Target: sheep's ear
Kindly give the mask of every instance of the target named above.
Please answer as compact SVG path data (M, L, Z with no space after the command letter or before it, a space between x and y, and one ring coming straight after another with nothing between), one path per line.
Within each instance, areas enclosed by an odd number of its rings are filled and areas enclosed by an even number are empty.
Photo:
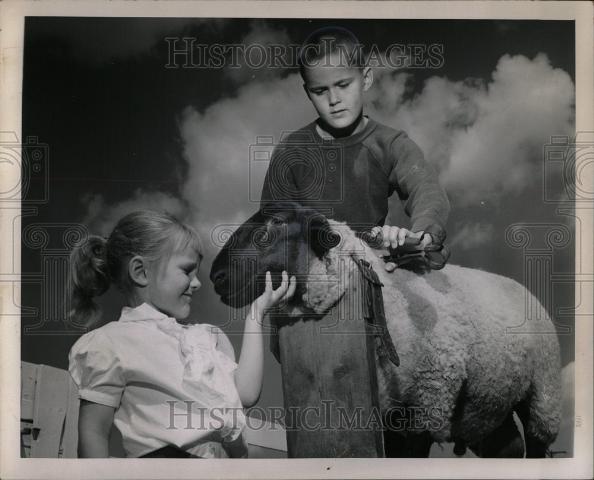
M309 243L311 248L318 257L321 258L327 253L329 249L336 247L340 243L341 238L331 227L326 218L320 215L317 215L311 218L307 226Z

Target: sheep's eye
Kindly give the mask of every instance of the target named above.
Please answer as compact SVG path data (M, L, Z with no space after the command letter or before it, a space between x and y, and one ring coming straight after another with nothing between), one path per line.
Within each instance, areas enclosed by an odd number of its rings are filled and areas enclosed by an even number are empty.
M272 226L280 226L285 224L285 222L283 219L276 217L272 217L270 220L269 224Z

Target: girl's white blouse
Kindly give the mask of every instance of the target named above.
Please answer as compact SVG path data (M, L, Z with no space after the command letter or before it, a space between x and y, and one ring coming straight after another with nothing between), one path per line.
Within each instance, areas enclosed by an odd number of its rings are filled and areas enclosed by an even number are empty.
M145 303L135 308L124 307L119 320L105 325L82 336L71 349L69 357L69 371L79 389L79 398L116 408L114 423L122 434L124 447L128 456L138 457L167 445L173 445L201 457L246 456L247 448L242 434L246 421L241 402L234 381L235 361L217 348L217 344L225 334L217 327L206 324L183 325ZM221 441L226 450L221 451Z

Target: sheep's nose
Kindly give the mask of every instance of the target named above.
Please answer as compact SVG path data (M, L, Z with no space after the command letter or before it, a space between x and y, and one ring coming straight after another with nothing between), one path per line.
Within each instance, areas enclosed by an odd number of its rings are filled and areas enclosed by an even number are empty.
M226 275L223 271L219 271L215 273L214 273L212 277L212 281L216 290L220 289L225 283L226 281Z

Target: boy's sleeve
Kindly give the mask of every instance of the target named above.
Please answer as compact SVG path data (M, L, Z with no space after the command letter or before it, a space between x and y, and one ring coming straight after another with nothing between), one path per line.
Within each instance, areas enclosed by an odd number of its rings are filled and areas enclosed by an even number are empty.
M445 191L439 183L437 173L432 166L427 163L421 149L402 131L392 142L390 148L390 153L395 163L390 175L390 183L397 192L401 200L405 201L405 211L411 218L413 232L423 231L430 234L438 242L442 244L446 236L445 226L450 212L450 204Z
M113 350L110 340L101 331L93 331L82 336L71 349L69 356L69 371L79 390L79 398L116 408L119 406L121 398L125 385L124 377L119 359Z
M284 144L279 144L274 150L265 178L262 190L260 208L277 205L285 201L299 201L298 190L291 167L294 158L292 155L292 147Z

